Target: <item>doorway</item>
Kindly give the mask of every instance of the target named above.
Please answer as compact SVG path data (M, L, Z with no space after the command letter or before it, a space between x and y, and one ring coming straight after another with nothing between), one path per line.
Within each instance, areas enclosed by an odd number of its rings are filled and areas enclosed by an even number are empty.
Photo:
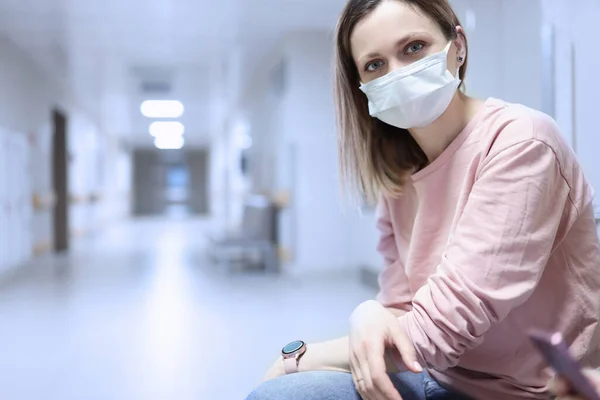
M152 149L136 149L133 153L133 180L134 190L133 213L136 216L145 216L162 215L165 211L165 191L167 179L167 175L165 166L161 161L160 155L159 151Z
M182 151L172 150L136 149L133 154L133 164L134 172L133 179L134 191L133 214L137 216L164 215L176 217L186 217L194 215L205 215L209 212L208 195L208 154L206 150L200 149Z
M53 217L54 251L58 253L68 251L69 247L69 210L68 187L68 145L67 118L65 114L55 109L52 113L53 128L52 151L52 180L53 190L56 197L56 203L54 208Z
M204 215L208 214L210 210L208 198L208 160L209 154L207 150L201 149L196 150L191 150L187 152L187 164L189 171L189 206L191 214L200 215Z
M189 214L189 169L187 163L183 162L171 164L166 164L166 186L165 190L166 214L172 217L187 217Z

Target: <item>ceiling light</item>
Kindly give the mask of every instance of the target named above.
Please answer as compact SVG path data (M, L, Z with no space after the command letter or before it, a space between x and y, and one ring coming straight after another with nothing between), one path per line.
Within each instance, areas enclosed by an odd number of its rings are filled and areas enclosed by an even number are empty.
M252 147L253 142L250 133L250 124L244 119L238 119L233 128L234 142L235 146L240 149L246 150Z
M183 136L159 136L154 139L154 144L156 148L163 150L176 150L181 149L184 145L184 140Z
M247 134L243 134L235 137L235 146L241 149L244 150L250 149L252 147L253 141L251 136Z
M152 118L178 118L182 116L184 112L184 108L183 104L179 101L173 100L147 100L142 103L140 108L141 112L145 117Z
M155 137L170 136L182 136L185 131L184 125L179 122L175 121L156 121L151 124L149 128L150 134Z

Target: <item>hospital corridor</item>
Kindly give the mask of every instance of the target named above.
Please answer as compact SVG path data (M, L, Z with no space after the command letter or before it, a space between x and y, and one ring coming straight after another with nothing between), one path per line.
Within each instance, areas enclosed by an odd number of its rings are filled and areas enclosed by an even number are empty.
M327 340L344 334L347 326L347 315L359 303L373 297L373 290L358 283L356 274L295 279L254 273L231 275L206 259L202 249L207 245L199 234L208 224L202 219L184 220L150 219L118 224L93 237L81 241L68 256L44 257L27 266L22 275L3 282L0 297L1 354L0 369L0 399L34 399L43 397L53 399L242 399L261 379L265 368L275 360L280 342L297 336L312 340ZM283 315L293 308L295 318L282 324L272 316Z
M319 371L346 373L346 389L297 384L281 389L260 383L298 372L312 359L311 346L356 336L358 310L365 304L393 314L394 323L407 324L406 337L427 336L414 344L417 365L433 365L427 357L446 350L444 362L474 345L474 341L440 345L428 336L431 327L487 326L487 318L460 312L434 319L441 306L427 308L428 288L445 283L444 272L465 267L451 258L496 253L477 240L515 238L527 224L497 234L495 224L536 209L550 190L557 200L541 206L548 210L560 202L563 178L569 190L561 216L588 217L587 240L597 238L591 221L600 222L600 204L590 193L600 187L598 111L600 57L595 37L600 13L600 0L127 0L0 0L0 400L270 400L268 389L284 400L341 400L323 395L350 390L353 396L376 399L360 383L371 378L358 376L356 343L322 351ZM494 152L472 154L497 131L477 139L480 126L505 128L518 119L521 128L509 141L553 135L554 156L576 160L547 182L535 175L553 168L536 164L544 157L516 154L517 164L530 170L493 178L489 191L494 199L471 205L483 195L459 192L489 170L476 163ZM437 288L451 302L475 298L473 309L488 311L487 301L463 293L477 284ZM545 394L546 375L533 373L515 386ZM457 272L453 277L503 280L479 261L480 269ZM560 228L541 229L526 238L554 240ZM552 118L538 125L520 123L525 114ZM480 335L444 332L436 340ZM488 370L494 383L509 374ZM519 211L501 209L515 203L525 197ZM475 243L476 252L452 244ZM465 224L484 233L465 234ZM489 140L490 148L504 144L503 140ZM417 186L437 179L435 188ZM438 347L429 353L422 341ZM547 216L525 220L549 222Z

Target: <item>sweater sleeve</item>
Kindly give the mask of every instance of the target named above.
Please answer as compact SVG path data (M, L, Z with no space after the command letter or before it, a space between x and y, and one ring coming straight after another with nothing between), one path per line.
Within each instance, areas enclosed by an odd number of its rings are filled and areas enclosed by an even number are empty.
M416 294L413 300L413 310L401 318L423 364L434 369L443 370L457 365L463 352L478 346L491 326L500 322L515 308L525 302L535 289L550 256L565 207L571 207L568 184L562 175L555 153L547 144L534 138L510 146L490 156L483 164L455 230L449 241L436 272Z
M383 195L379 202L377 212L377 226L380 236L377 249L384 259L384 266L378 278L380 288L377 299L383 306L396 308L406 311L410 311L412 296L409 287L408 280L401 259L391 220L390 208L389 203Z

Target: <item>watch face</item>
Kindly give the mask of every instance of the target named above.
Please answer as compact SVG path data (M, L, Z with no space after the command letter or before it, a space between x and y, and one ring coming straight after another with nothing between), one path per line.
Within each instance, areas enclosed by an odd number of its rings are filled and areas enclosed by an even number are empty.
M304 342L302 341L294 341L285 346L282 350L283 355L284 354L291 354L299 350L304 346Z

